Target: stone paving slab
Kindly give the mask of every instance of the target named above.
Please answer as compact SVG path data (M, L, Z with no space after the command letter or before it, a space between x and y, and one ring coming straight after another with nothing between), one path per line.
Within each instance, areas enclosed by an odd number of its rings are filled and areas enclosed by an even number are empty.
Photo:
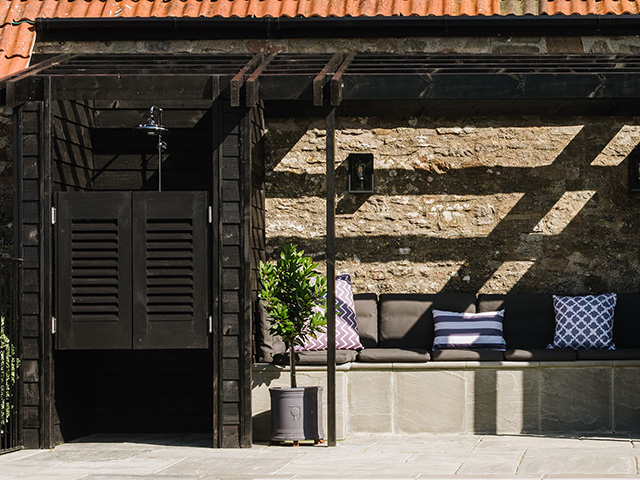
M483 435L419 435L413 436L391 435L384 436L366 435L351 437L334 448L323 445L304 444L298 447L257 444L250 449L229 449L217 450L208 448L210 437L203 435L163 436L94 435L60 446L53 450L29 450L0 455L0 480L280 480L333 480L338 479L361 480L408 480L499 479L538 480L639 478L640 440L628 436L602 438Z
M626 456L613 455L604 453L599 455L591 454L583 456L575 456L559 453L555 455L545 454L536 454L534 453L525 455L518 469L518 473L529 474L543 474L551 472L555 474L578 475L588 475L596 472L601 475L628 474L638 474L637 457L630 455Z

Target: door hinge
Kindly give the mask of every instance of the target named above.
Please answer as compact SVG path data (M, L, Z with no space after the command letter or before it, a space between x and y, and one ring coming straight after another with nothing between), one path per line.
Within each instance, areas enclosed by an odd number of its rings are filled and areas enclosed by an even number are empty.
M212 206L209 206L208 209L208 221L210 224L213 223L213 215Z
M209 316L208 320L209 332L210 334L213 333L213 321L212 316Z
M54 225L55 225L56 221L56 209L57 208L53 207L51 209L51 224Z
M52 330L52 334L55 334L57 331L57 321L56 317L52 317L51 320L52 320L51 325Z

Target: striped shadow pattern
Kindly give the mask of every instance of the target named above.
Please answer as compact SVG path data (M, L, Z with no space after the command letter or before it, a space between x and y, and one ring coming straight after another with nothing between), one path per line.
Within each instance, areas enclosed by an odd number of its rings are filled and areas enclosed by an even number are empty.
M503 326L504 310L492 312L474 313L463 313L444 311L433 309L434 323L434 349L488 349L506 351L506 344L503 337Z

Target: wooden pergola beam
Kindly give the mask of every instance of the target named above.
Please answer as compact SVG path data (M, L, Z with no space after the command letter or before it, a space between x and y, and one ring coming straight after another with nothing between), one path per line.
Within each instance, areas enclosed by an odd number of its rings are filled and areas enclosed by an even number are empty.
M66 54L61 54L32 66L15 74L0 79L0 89L5 89L5 101L7 106L12 108L22 101L28 100L28 98L19 98L22 96L16 92L20 89L17 85L21 85L27 89L27 79L32 76L44 70L76 57L78 55Z
M327 82L329 74L333 74L342 61L343 55L339 53L335 53L329 62L324 67L318 75L313 79L313 100L314 106L323 106L324 102L324 88Z
M357 54L351 52L344 60L336 72L331 80L330 87L331 92L331 96L330 100L332 106L338 106L342 102L343 82L343 77L349 66Z
M259 101L259 83L258 79L261 73L266 69L270 62L274 59L275 55L271 54L264 58L261 62L250 75L246 82L246 106L256 106Z
M248 61L246 65L231 79L230 87L231 107L240 107L240 92L245 80L245 76L250 74L264 59L264 54L258 54Z
M253 56L245 55L61 55L0 81L0 88L9 106L32 100L43 100L44 77L51 77L52 96L58 100L86 100L107 99L148 101L166 100L195 101L210 100L210 83L213 76L219 77L222 91L230 84L229 95L233 106L240 106L241 88L245 86L246 106L254 106L260 101L308 101L310 106L320 106L324 103L325 87L329 82L330 104L337 107L344 101L416 100L513 100L544 99L562 102L599 100L632 101L640 100L640 59L632 55L536 55L388 54L328 54L306 55L285 53Z

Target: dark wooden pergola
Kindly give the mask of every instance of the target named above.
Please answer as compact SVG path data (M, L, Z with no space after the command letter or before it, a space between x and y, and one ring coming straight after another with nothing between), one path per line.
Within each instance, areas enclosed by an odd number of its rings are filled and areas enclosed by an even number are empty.
M259 101L302 101L317 107L324 106L337 107L348 101L425 100L518 99L577 100L597 99L620 100L638 98L637 74L640 68L638 56L603 54L532 55L512 54L497 55L433 54L371 54L367 53L331 54L283 54L211 55L185 54L162 55L136 54L77 55L67 54L52 57L16 74L0 79L0 97L8 107L25 101L43 99L45 78L51 78L51 96L59 100L93 98L98 88L104 97L126 99L154 99L161 95L176 96L177 91L186 99L202 99L210 95L211 76L220 77L221 90L229 87L232 106L257 105Z
M0 102L17 110L41 101L40 111L29 106L25 112L38 112L42 116L24 115L15 132L32 132L36 127L29 122L38 121L45 138L51 135L51 122L43 112L57 101L170 101L198 104L224 97L231 107L245 110L261 105L282 115L307 114L326 118L326 261L328 278L335 278L335 138L336 116L361 113L390 114L410 111L424 114L458 108L470 113L491 112L530 112L534 111L608 114L635 113L640 97L640 59L632 55L586 54L556 55L374 54L369 53L291 54L202 54L156 54L61 55L46 59L21 72L0 80ZM50 156L41 144L42 174L39 186L26 183L18 172L18 219L25 216L20 203L25 196L39 199L40 227L43 249L37 259L26 259L27 264L38 264L45 287L51 284L51 233L43 226L51 223L51 192L45 181L50 173ZM244 373L230 372L242 379L238 399L242 431L237 445L250 445L251 434L250 383L251 321L249 266L240 282L243 305L237 317L242 338L239 367ZM335 446L335 285L329 281L328 304L328 441ZM41 402L51 401L52 387L46 375L51 363L50 302L45 288L41 293L38 308L42 325L44 386ZM213 427L218 436L215 446L236 445L224 440L224 421ZM221 323L222 309L214 314L214 333L223 336ZM223 361L220 357L217 361L214 382L222 379ZM214 301L226 302L223 292L213 292ZM225 406L218 397L214 411L222 412ZM53 441L45 436L40 446L50 446ZM222 246L216 245L212 251L222 254ZM251 222L246 209L242 221ZM214 350L223 340L214 338ZM242 255L250 256L246 245ZM53 420L44 418L42 425Z

